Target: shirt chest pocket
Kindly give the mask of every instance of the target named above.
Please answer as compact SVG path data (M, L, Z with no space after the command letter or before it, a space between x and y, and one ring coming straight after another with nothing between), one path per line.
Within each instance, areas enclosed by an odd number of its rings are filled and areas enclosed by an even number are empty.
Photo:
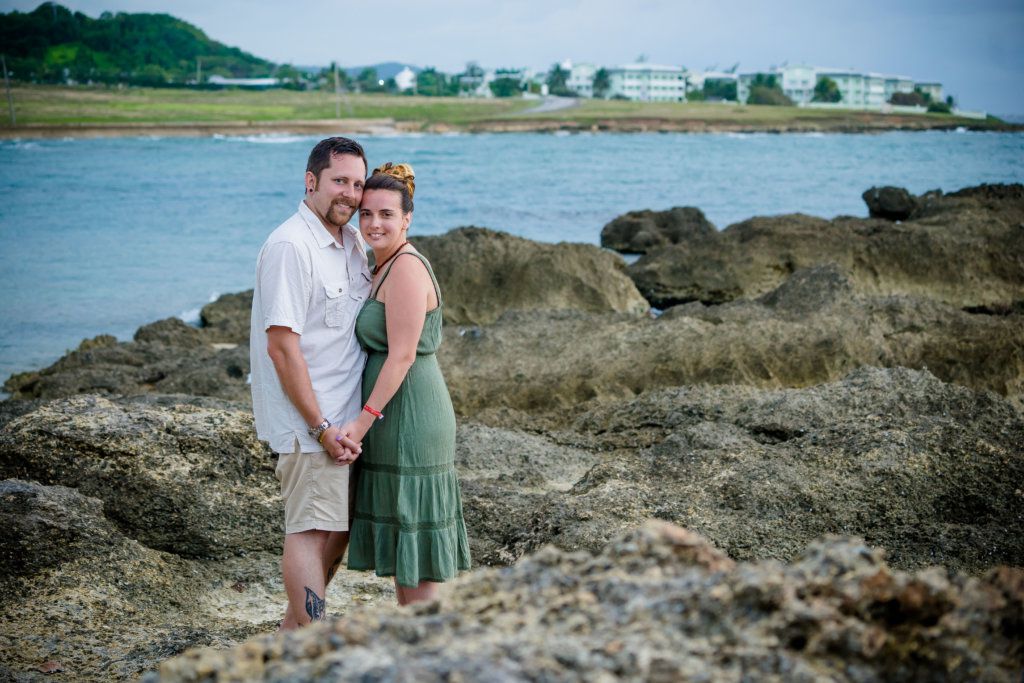
M351 316L350 298L347 294L345 283L341 282L325 284L326 303L325 312L325 326L335 328L344 326Z

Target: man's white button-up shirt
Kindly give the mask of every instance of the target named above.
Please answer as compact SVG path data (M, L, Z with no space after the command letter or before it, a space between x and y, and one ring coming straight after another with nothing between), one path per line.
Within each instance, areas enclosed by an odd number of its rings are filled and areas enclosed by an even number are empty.
M364 243L357 229L350 224L342 228L344 247L338 243L305 202L300 202L298 211L271 233L261 249L257 261L250 334L251 385L257 435L277 453L293 453L297 441L303 453L324 450L307 432L308 425L284 392L267 348L267 329L272 326L286 327L300 335L300 344L318 404L324 417L334 424L343 424L358 416L361 406L361 379L366 357L354 334L355 318L369 293L371 279Z

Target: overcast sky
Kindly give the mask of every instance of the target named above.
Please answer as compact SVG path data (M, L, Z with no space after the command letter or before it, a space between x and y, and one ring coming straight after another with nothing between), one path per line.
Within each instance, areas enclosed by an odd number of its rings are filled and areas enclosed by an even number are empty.
M96 18L102 11L167 12L199 26L212 38L276 62L321 66L335 60L348 67L394 60L454 72L471 59L486 67L545 67L566 59L609 66L632 61L642 54L652 62L702 69L713 65L725 69L739 61L741 71L759 70L785 62L860 69L907 75L918 81L938 81L966 108L1024 115L1024 0L631 0L509 0L494 4L473 0L393 0L355 3L326 0L82 0L66 0L62 4ZM40 1L0 0L3 11L34 9Z

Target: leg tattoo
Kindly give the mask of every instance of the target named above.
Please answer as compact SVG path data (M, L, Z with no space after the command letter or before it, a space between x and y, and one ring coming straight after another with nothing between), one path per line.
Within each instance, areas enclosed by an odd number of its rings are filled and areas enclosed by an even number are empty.
M344 553L340 553L334 561L328 571L326 578L326 583L330 583L341 563Z
M305 587L306 597L305 608L308 615L312 621L322 620L325 615L325 598L321 598L312 590L308 587Z

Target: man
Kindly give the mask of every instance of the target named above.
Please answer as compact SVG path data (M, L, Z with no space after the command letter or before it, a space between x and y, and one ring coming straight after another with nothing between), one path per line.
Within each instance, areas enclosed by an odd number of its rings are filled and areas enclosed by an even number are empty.
M325 590L347 546L350 508L350 465L359 454L359 447L338 430L361 412L361 377L366 358L353 334L356 315L369 293L370 278L362 235L348 222L358 209L367 169L364 151L357 142L337 136L319 142L309 155L305 177L305 197L294 214L269 236L258 255L251 322L252 396L257 433L279 456L276 470L285 503L285 537L282 567L288 606L281 628L287 631L325 617Z

